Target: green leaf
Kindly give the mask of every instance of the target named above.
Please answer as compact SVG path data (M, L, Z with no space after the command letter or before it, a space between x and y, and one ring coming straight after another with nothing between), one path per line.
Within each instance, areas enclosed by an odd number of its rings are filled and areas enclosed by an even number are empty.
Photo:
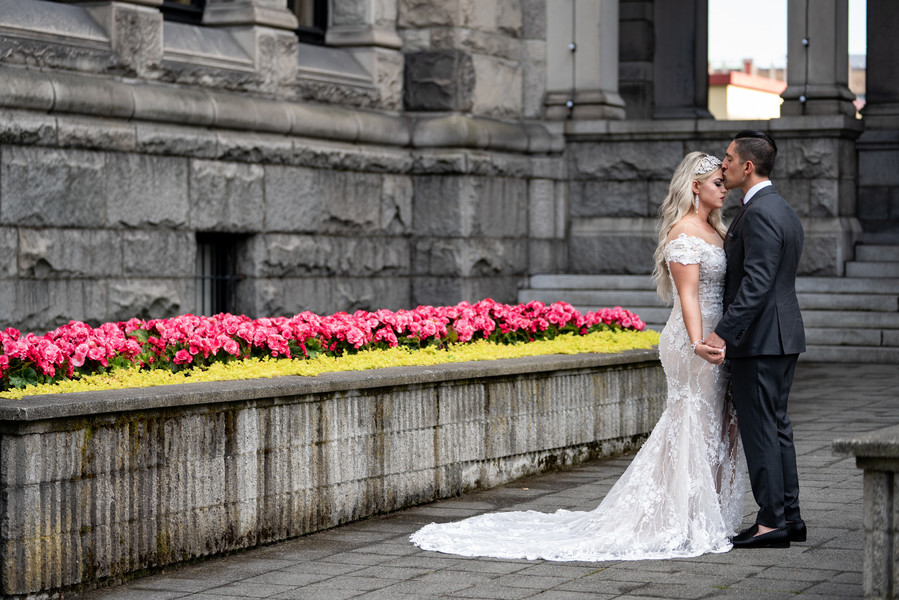
M12 386L20 389L30 385L37 385L39 382L38 375L35 369L28 367L21 371L14 373L10 373L9 380Z
M137 329L132 331L128 335L131 337L133 337L142 343L146 343L150 337L149 332L143 329Z

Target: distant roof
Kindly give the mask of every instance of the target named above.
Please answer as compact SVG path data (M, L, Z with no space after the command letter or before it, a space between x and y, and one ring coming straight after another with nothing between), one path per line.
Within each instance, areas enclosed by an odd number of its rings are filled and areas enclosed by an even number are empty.
M763 91L780 95L785 90L787 86L786 82L776 80L749 74L738 71L731 71L724 73L713 73L709 75L709 86L724 86L731 85L748 89Z

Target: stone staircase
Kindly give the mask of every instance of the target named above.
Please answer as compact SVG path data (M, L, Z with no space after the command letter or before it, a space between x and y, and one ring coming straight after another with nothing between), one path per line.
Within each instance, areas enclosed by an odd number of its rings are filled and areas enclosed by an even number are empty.
M846 263L846 277L800 277L797 281L797 290L807 335L807 352L801 355L801 360L819 362L862 362L899 364L899 245L866 244L856 247L856 260ZM621 306L638 314L652 329L661 330L671 310L658 300L649 275L533 275L528 288L519 291L519 302L538 300L545 302L567 301L583 312L606 307Z

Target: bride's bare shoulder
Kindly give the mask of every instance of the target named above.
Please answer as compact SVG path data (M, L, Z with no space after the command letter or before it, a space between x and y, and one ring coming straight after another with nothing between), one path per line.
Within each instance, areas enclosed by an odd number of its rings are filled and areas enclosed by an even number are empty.
M685 218L676 223L669 232L666 238L666 243L675 239L682 235L685 235L691 237L697 237L702 239L702 231L699 225L689 219Z

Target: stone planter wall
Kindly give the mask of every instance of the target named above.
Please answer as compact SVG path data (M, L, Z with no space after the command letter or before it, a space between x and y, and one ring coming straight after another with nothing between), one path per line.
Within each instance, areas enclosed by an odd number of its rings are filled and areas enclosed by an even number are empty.
M299 377L26 398L0 403L0 591L4 598L91 586L176 562L293 537L372 515L499 483L531 473L636 447L655 423L665 404L664 377L654 349L611 355L557 356Z

